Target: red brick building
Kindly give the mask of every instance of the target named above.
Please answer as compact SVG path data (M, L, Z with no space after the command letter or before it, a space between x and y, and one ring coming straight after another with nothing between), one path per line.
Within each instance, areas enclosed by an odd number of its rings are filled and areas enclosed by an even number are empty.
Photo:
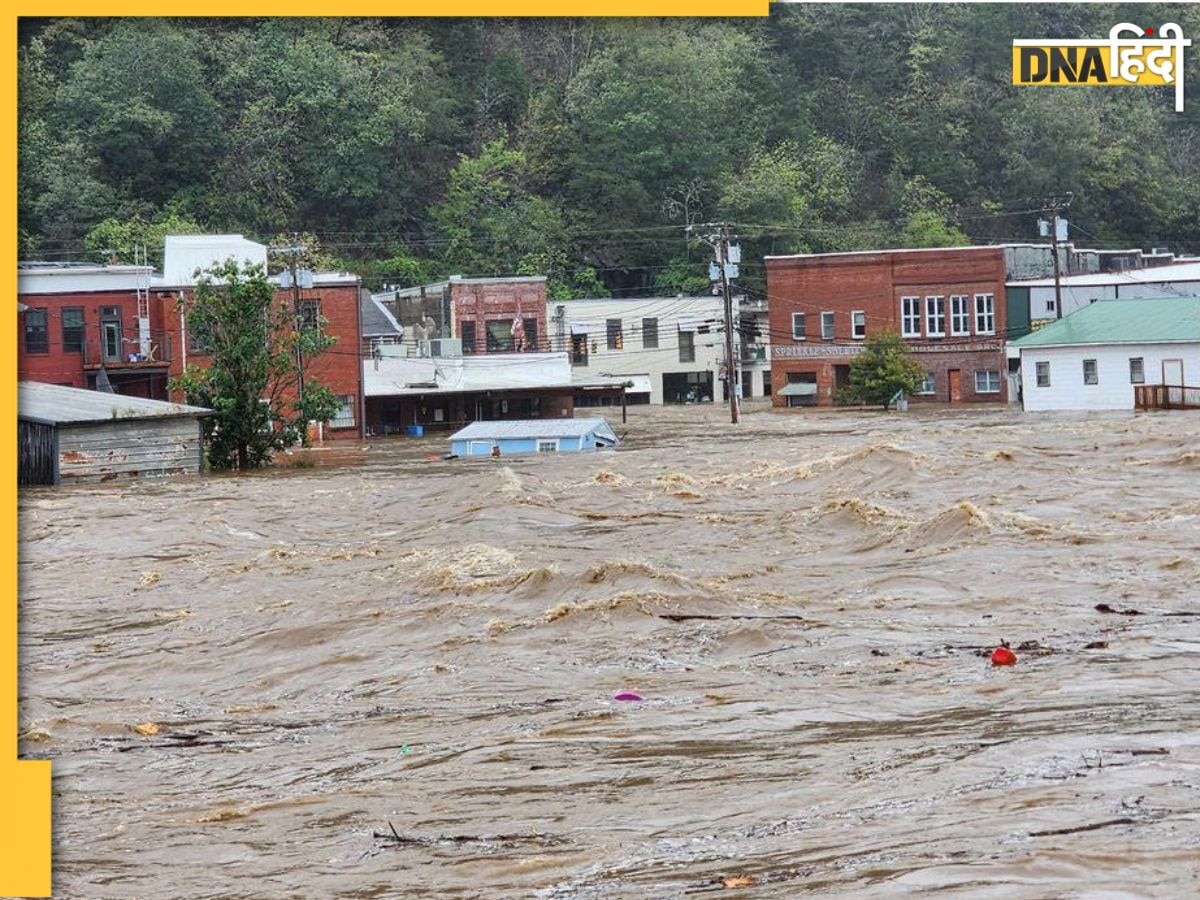
M87 264L20 263L18 270L18 379L94 389L106 380L116 393L162 400L183 400L177 391L173 397L168 385L189 364L203 365L211 361L187 329L178 299L194 288L176 275L169 280L144 266L98 266ZM363 435L362 369L359 350L360 320L358 278L348 273L318 273L311 288L300 290L301 314L324 317L327 331L336 343L310 365L309 376L330 387L344 401L338 417L320 427L324 438L357 438ZM277 290L277 301L290 307L295 303L292 290Z
M928 374L923 390L911 399L950 402L1000 402L1006 400L1006 361L1004 357L1006 264L1003 247L968 247L766 257L772 354L772 392L774 405L834 405L838 389L849 381L849 365L868 335L886 330L898 332Z
M547 326L546 278L542 276L515 276L488 278L467 278L455 276L448 281L456 337L462 340L463 353L532 352L551 350Z

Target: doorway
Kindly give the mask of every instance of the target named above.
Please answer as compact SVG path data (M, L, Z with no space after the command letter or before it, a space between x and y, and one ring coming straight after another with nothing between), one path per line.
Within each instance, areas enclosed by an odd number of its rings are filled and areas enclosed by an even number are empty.
M1162 382L1164 386L1178 386L1182 387L1184 383L1183 359L1164 359L1162 362L1162 371L1163 375Z
M119 307L101 307L101 318L102 357L105 362L117 362L122 361L122 343L121 312Z
M958 403L962 401L961 375L961 370L957 369L948 369L949 393L949 401L952 403Z

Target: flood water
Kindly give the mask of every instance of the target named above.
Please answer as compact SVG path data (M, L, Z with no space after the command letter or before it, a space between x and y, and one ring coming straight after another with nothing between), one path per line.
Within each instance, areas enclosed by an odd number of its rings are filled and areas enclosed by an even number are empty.
M88 898L805 896L1186 897L1200 891L1200 414L1033 415L996 410L891 414L750 411L735 430L717 408L632 409L620 450L576 456L444 461L445 439L394 440L311 454L322 464L247 476L21 493L21 755L54 760L55 896ZM1014 667L991 667L986 653L1006 640L1020 658ZM613 701L617 691L638 691L644 702Z

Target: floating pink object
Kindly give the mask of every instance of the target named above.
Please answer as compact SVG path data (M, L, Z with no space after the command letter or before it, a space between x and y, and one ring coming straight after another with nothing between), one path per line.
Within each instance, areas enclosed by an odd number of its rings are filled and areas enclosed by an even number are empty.
M620 701L641 702L644 698L638 693L631 691L622 691L613 695L613 700Z

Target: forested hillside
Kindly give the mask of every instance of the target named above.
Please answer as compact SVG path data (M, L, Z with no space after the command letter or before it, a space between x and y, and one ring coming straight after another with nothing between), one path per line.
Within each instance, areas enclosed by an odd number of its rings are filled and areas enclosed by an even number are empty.
M785 6L766 19L665 20L23 19L20 40L19 213L23 256L51 259L110 258L172 230L238 231L261 239L292 230L316 234L327 251L375 282L414 283L448 274L546 273L558 295L702 289L707 254L686 244L683 225L717 219L734 221L746 245L746 278L760 279L762 253L1036 238L1030 197L1072 191L1073 238L1095 246L1160 246L1200 253L1200 80L1192 51L1187 112L1175 114L1169 89L1015 87L1010 84L1012 39L1103 37L1120 20L1157 28L1165 20L1181 21L1186 35L1200 38L1200 8L1180 4L1159 6L914 4L903 6Z

